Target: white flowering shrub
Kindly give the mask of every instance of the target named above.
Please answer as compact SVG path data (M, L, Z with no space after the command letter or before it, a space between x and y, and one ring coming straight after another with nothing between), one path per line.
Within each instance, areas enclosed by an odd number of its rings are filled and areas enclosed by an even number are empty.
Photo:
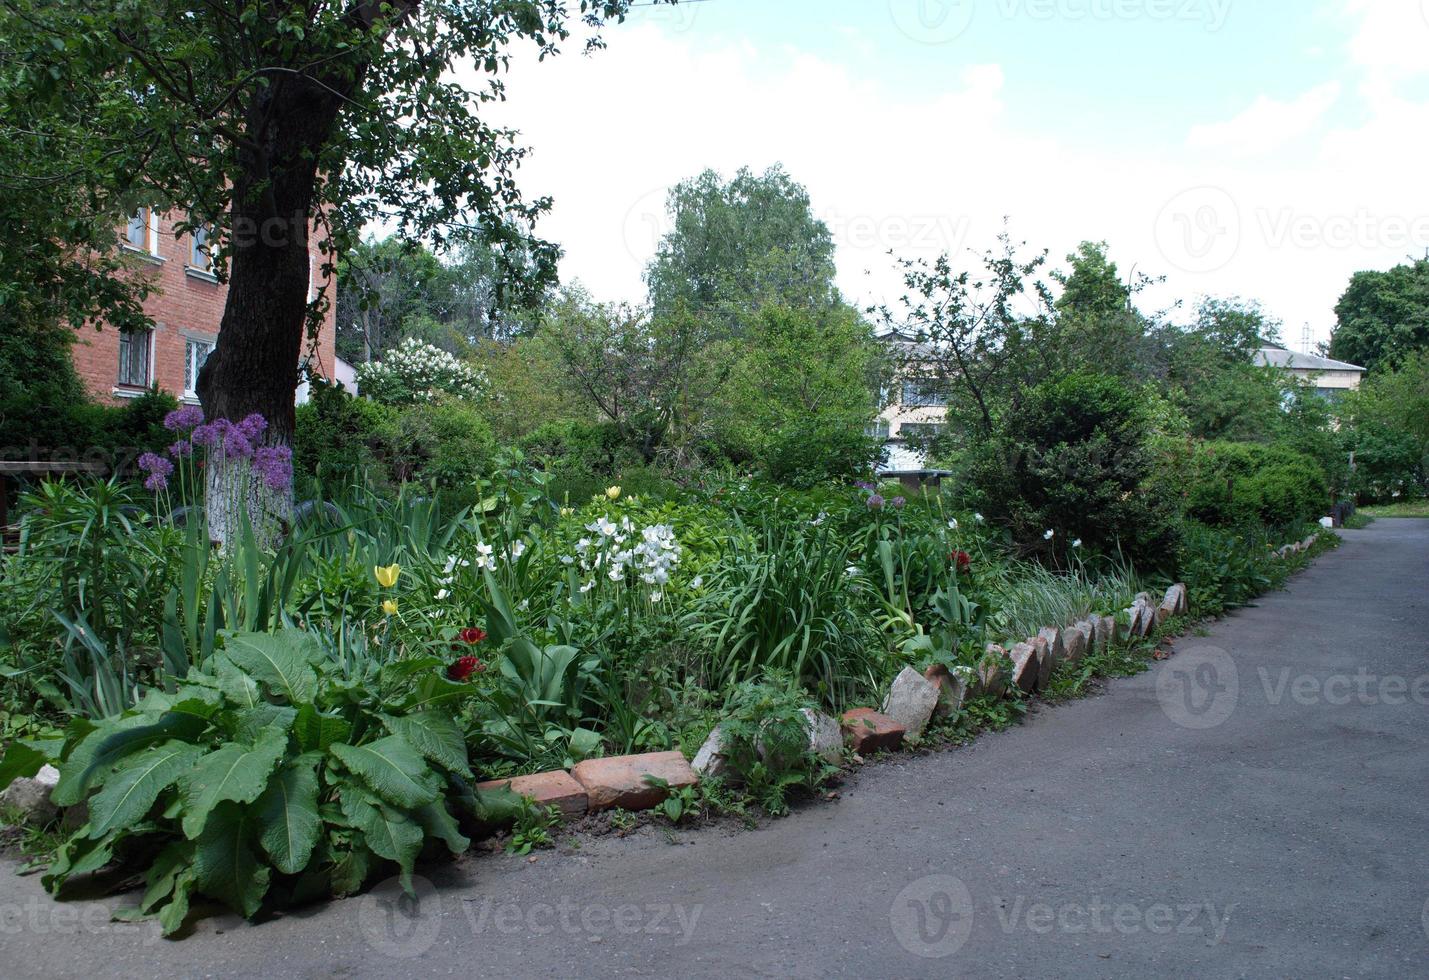
M408 337L381 360L359 366L357 378L360 392L378 402L391 405L405 405L432 402L444 394L461 398L472 398L478 395L484 386L484 376L449 353L415 338Z

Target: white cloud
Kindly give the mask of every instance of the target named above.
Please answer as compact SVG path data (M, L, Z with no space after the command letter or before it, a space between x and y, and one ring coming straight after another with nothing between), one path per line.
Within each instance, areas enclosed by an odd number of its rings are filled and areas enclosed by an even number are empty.
M643 296L642 272L666 226L664 203L669 186L708 167L725 173L781 163L804 185L838 241L839 286L856 302L896 298L901 286L887 252L925 256L990 248L1008 216L1013 237L1050 250L1055 264L1082 239L1108 240L1122 269L1168 277L1145 301L1161 307L1206 293L1255 297L1286 322L1288 339L1298 340L1302 321L1312 323L1317 340L1327 337L1336 299L1354 270L1390 265L1428 246L1406 202L1421 201L1423 160L1429 158L1429 106L1404 100L1390 79L1375 100L1358 91L1365 110L1354 127L1326 131L1325 116L1354 87L1329 81L1284 104L1261 98L1235 119L1189 128L1185 141L1126 150L1092 127L1073 143L1045 136L1036 105L1008 106L1002 65L964 66L916 88L893 88L862 63L839 64L789 45L718 44L693 32L630 24L607 32L608 50L515 67L495 121L522 129L521 143L534 149L519 177L528 196L552 194L556 207L538 231L564 246L563 279L580 279L600 298L637 300ZM1388 0L1350 0L1362 32L1345 32L1362 78L1388 76L1366 60L1361 33L1379 31Z
M1264 96L1258 97L1252 105L1233 118L1224 122L1193 126L1188 136L1187 144L1191 149L1222 150L1245 155L1264 154L1281 148L1286 144L1313 131L1340 97L1341 87L1338 82L1328 82L1311 89L1291 101L1283 102Z

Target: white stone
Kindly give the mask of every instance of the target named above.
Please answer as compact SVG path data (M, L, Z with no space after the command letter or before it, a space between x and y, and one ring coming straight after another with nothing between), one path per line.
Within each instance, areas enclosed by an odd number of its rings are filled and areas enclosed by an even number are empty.
M718 778L727 771L727 763L722 753L723 745L722 726L716 726L698 752L691 764L691 768L702 778Z
M832 717L811 709L806 708L801 710L809 726L809 751L823 761L833 765L839 765L843 758L843 737L838 721Z
M927 680L915 670L910 667L903 669L893 682L880 712L905 729L907 736L917 736L925 728L937 705L940 691L939 686Z
M46 823L58 814L58 807L50 800L50 794L59 779L59 771L52 766L45 763L33 778L17 776L0 795L0 804L20 810L24 823Z

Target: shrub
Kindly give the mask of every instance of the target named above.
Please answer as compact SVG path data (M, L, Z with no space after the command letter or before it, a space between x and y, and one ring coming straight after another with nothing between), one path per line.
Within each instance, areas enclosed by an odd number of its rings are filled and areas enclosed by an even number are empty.
M380 444L383 428L393 421L394 410L367 399L354 397L340 387L318 379L312 379L310 401L297 409L293 453L294 472L313 479L346 483L378 463L374 450Z
M808 489L828 481L848 482L871 472L880 452L881 441L870 436L860 427L849 424L847 419L810 419L786 422L768 434L759 452L758 464L772 481L798 489Z
M1425 473L1418 440L1410 433L1371 423L1359 426L1350 434L1349 443L1353 447L1355 466L1352 488L1361 503L1382 503L1401 497L1412 498L1422 496L1425 490Z
M759 681L740 684L730 694L719 725L721 752L733 780L773 816L788 813L786 798L791 789L815 789L825 774L823 763L809 750L810 724L804 712L814 704L787 676L772 672Z
M1322 515L1329 504L1329 491L1323 470L1313 458L1282 445L1216 442L1200 444L1193 454L1185 495L1187 516L1211 527L1228 528L1261 523L1284 528Z
M480 374L449 353L409 336L381 360L361 365L358 370L359 389L367 396L381 403L391 405L409 405L434 402L445 396L474 399L480 392L485 381Z
M1028 552L1065 554L1073 541L1080 539L1087 548L1109 552L1121 549L1132 556L1157 559L1172 534L1172 508L1165 498L1143 491L1152 473L1153 456L1148 447L1149 427L1140 406L1138 393L1115 377L1091 374L1076 374L1040 383L1000 419L995 438L976 452L970 471L986 512L1011 528L1015 540Z
M448 402L430 405L415 405L402 410L382 425L379 453L389 475L396 482L433 482L440 487L454 487L469 483L490 470L496 449L495 441L489 426L474 407L460 402Z

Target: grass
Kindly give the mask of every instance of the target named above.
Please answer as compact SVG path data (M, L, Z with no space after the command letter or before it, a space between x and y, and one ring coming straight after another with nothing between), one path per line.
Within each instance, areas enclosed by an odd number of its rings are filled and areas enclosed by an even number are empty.
M1374 518L1429 518L1429 498L1411 501L1400 501L1392 504L1362 507L1358 509L1358 513Z

